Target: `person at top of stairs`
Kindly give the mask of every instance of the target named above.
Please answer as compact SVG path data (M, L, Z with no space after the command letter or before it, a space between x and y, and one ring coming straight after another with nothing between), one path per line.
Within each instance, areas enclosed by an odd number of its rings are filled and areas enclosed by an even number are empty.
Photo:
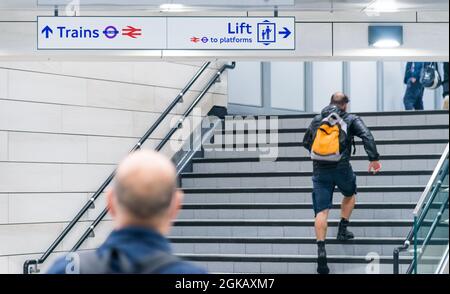
M372 134L360 117L347 113L349 99L345 94L338 92L333 95L329 106L323 109L321 113L314 118L304 137L304 147L310 152L313 163L313 191L312 196L315 215L315 227L318 249L318 263L317 272L324 275L329 273L325 243L328 225L328 215L333 203L333 195L336 185L344 196L341 208L341 220L339 224L337 239L341 241L346 241L354 238L354 234L347 229L352 212L355 206L357 190L356 176L350 163L352 145L354 148L354 136L361 138L370 161L369 172L378 173L382 167L379 161L379 154Z
M180 259L172 254L171 246L165 235L169 234L173 221L180 210L183 194L177 187L177 178L175 166L168 158L153 151L137 151L128 156L119 166L117 170L116 181L113 187L107 194L107 205L115 224L115 229L103 244L95 251L65 257L58 260L48 273L53 274L191 274L206 274L205 270L195 265Z

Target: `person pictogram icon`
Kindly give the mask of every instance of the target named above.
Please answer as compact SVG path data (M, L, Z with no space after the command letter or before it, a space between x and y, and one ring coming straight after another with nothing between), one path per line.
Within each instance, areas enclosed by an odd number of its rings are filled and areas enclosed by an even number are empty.
M271 26L268 26L263 30L262 35L262 39L265 40L270 40L271 38L271 33L274 31L269 27Z

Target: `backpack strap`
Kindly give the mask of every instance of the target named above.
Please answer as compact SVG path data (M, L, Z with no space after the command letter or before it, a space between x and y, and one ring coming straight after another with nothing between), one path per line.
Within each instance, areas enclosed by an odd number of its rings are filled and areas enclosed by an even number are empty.
M356 142L354 137L352 137L351 141L352 139L353 153L351 154L355 155L357 151L356 146Z
M338 125L339 125L341 130L346 134L348 134L348 125L346 121L337 113L333 112L328 116L322 119L322 123L325 123L331 126Z
M79 273L84 275L89 274L106 274L111 273L110 263L111 261L111 256L106 256L100 257L96 251L90 251L88 252L84 252L78 253L79 259Z
M143 258L143 259L133 266L125 255L117 250L112 249L103 256L99 256L96 251L84 252L79 254L80 274L109 274L114 273L111 267L112 259L115 258L118 260L118 266L122 273L127 274L157 274L165 268L181 261L181 259L171 254L161 251Z
M346 119L348 122L348 127L350 128L354 121L355 121L356 117L356 116L352 114L348 114L346 117ZM351 138L351 143L353 150L352 155L355 155L357 151L356 147L356 143L355 138L353 135Z
M171 265L181 262L180 258L166 252L162 252L162 251L147 257L143 259L139 264L140 268L138 272L141 274L159 274L163 270Z

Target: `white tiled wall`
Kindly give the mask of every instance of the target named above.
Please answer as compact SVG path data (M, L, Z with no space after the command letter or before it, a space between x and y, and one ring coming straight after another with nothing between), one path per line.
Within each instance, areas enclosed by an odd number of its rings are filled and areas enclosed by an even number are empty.
M87 199L87 193L29 193L25 194L9 194L9 223L17 224L26 223L66 222L70 221L76 214L79 208L85 204ZM59 209L55 209L56 206Z
M11 161L30 162L64 162L87 163L87 150L86 146L88 138L86 136L68 135L39 133L17 132L9 132L8 145L8 150L10 150L8 159Z
M11 62L0 62L0 273L21 273L23 261L30 257L36 258L47 248L63 228L66 222L71 220L115 167L116 163L126 155L138 140L172 101L199 68L202 63L192 62L179 63L175 62ZM219 64L213 64L204 76L184 98L184 103L178 105L172 114L145 144L144 148L154 148L171 127L171 121L185 111ZM202 116L214 105L227 105L227 78L225 74L220 84L215 85L202 104ZM58 250L69 250L82 232L104 207L101 196L95 209L90 210L81 223ZM111 222L99 227L95 238L86 243L85 248L93 248L103 240L111 228ZM165 148L164 153L170 155L174 152Z
M87 97L87 79L68 78L64 76L60 76L47 74L42 74L34 72L18 71L13 70L9 72L9 82L8 80L9 89L8 98L13 100L32 101L51 103L77 105L86 105Z
M0 98L5 98L7 95L7 83L8 85L7 76L7 71L2 69L0 69Z
M3 131L0 131L0 161L3 161L7 160L8 156L8 133Z
M3 224L8 222L9 218L8 210L9 210L8 202L9 198L8 200L9 195L7 194L0 194L0 224Z
M128 84L120 84L112 82L89 80L87 84L88 90L87 101L89 106L95 106L109 108L136 110L154 111L153 107L155 103L155 87L152 87L136 85L132 87ZM176 96L171 95L169 99Z
M61 166L57 164L33 163L2 162L0 163L0 169L1 173L0 180L0 193L21 192L36 192L61 191L61 183L62 179Z
M61 105L49 104L33 103L18 101L0 100L0 130L12 130L34 132L40 132L61 133L61 123L62 119L61 115L62 107Z

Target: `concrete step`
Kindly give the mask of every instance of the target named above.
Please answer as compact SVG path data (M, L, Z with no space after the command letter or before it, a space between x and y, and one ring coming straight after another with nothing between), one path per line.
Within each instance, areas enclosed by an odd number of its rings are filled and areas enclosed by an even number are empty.
M288 254L297 255L312 255L317 254L316 238L311 238L293 237L295 238L247 237L240 238L234 237L228 237L224 238L218 237L188 237L172 237L171 241L173 245L174 252L184 254L264 254L286 255ZM373 252L383 256L390 256L395 248L401 246L404 242L404 238L359 238L343 242L331 237L327 240L326 247L328 255L348 255L352 256L359 255L366 255ZM448 245L448 240L442 239L440 240L433 240L433 245Z
M216 127L215 132L222 135L229 134L246 134L259 133L259 134L267 132L268 133L304 133L309 128L309 123L306 125L296 127L291 125L283 127L283 126L274 127L268 124L266 128L263 124L263 126L245 125L235 125L233 129L230 125L220 125ZM448 122L443 121L438 123L432 124L416 125L418 124L401 124L369 125L368 127L372 132L385 131L409 131L416 130L421 131L434 130L445 129L445 126L449 126Z
M316 274L317 264L310 261L302 263L296 262L289 263L259 262L249 262L245 261L227 262L216 261L194 262L197 264L207 269L210 273L223 274L294 274L292 275L301 274ZM393 265L388 262L385 264L381 264L375 267L371 267L366 260L366 263L354 264L356 263L344 263L330 262L328 265L330 269L330 274L393 274ZM410 262L405 262L404 264L400 264L400 272L405 274L409 266Z
M212 172L219 173L245 172L251 173L255 172L292 171L301 171L303 172L312 171L312 162L310 157L279 157L273 160L265 160L258 157L234 158L201 158L193 159L193 172L197 172L208 173ZM407 170L411 171L430 170L434 170L442 154L429 154L421 155L404 154L400 155L382 155L380 158L383 164L383 171ZM367 169L369 159L365 156L353 156L351 162L354 170L363 170Z
M303 142L303 140L306 129L295 129L285 130L287 129L275 131L274 130L269 133L261 132L257 133L253 131L245 132L247 131L233 133L233 132L228 133L221 130L215 130L213 142L217 144L241 144L248 143L253 144L258 143L263 144L274 143L297 142ZM380 128L373 128L372 134L376 140L400 139L404 140L423 139L443 139L449 137L449 125L435 125L433 126L425 126L418 129L412 129L404 127L400 127L386 128L378 130Z
M177 220L171 233L171 236L194 236L237 237L315 237L313 217L306 220L277 220L255 219L251 220L241 219L218 220L204 219L193 219ZM404 238L410 232L412 225L412 220L368 219L358 219L351 222L350 226L356 237L381 237L385 238L395 237ZM329 225L328 236L336 236L339 219L329 220Z
M275 172L267 173L257 172L255 173L186 173L181 175L181 179L182 187L186 188L205 187L227 188L228 187L272 187L307 186L312 184L311 180L312 172ZM392 185L407 185L411 183L426 186L433 171L429 171L402 171L382 172L376 175L370 174L367 172L359 171L355 172L358 177L356 182L360 185L372 186L377 185L387 186Z
M269 203L290 204L307 203L311 202L311 192L290 192L274 191L277 189L270 189L274 192L263 192L263 189L251 191L245 192L241 192L238 190L230 190L214 189L210 192L206 191L198 191L198 193L189 189L185 189L185 196L184 200L185 204L196 203L214 204L221 203L253 203L264 204ZM387 186L385 191L371 191L367 189L360 190L357 196L357 203L363 203L384 202L389 203L393 202L406 203L417 203L425 187L420 187L415 191L408 191L397 189L389 191ZM340 202L343 197L338 191L333 196L335 202Z
M386 126L417 126L443 124L449 124L448 112L444 111L438 111L410 112L399 111L395 112L358 113L358 115L363 119L367 126L371 127ZM263 126L266 128L277 128L282 129L303 128L308 127L313 118L317 114L302 114L300 115L266 116L250 116L246 117L238 116L234 116L234 122L240 124L246 121L246 129L255 129L259 123L259 127ZM269 123L270 118L277 120L276 123ZM230 120L233 116L227 117L228 123L233 124Z
M175 243L172 247L177 254L276 254L309 255L313 255L317 254L317 246L314 244L262 244L249 244L209 243L205 244L183 243ZM375 253L387 256L392 255L394 249L402 244L391 245L371 244L355 244L327 244L326 248L329 255L346 255L350 256L361 255L365 256L370 253Z
M309 152L303 147L303 143L299 142L291 142L268 145L255 145L251 146L247 145L228 145L206 144L204 146L204 158L230 158L253 157L267 157L267 155L272 154L277 157L302 157L309 156ZM442 153L448 143L448 139L434 139L432 140L391 140L377 141L378 150L380 154L433 154ZM358 141L356 148L356 155L364 155L365 151L362 142Z
M181 258L196 262L202 266L206 266L209 271L213 273L238 273L293 274L312 274L316 273L317 259L316 255L269 255L247 254L242 255L222 254L218 255L214 254L178 254ZM328 260L331 273L368 274L366 273L387 274L393 273L393 258L390 256L351 256L343 255L341 256L329 255ZM407 266L411 263L411 257L402 257L400 261L402 271L406 271Z
M296 187L259 187L237 188L232 187L219 189L215 188L183 188L183 191L188 194L199 193L213 193L217 192L224 193L272 193L312 193L312 187L306 187L298 186ZM359 187L359 192L420 192L424 190L425 186L415 185L411 185L407 186L365 186Z
M249 237L245 238L228 237L224 238L216 237L197 237L172 237L171 240L175 252L187 254L191 253L200 254L281 254L310 255L317 254L316 239L296 237L292 238ZM375 252L381 255L389 255L393 253L393 248L401 246L404 242L404 238L360 238L345 242L339 241L334 238L327 239L327 253L331 255L365 255L371 252Z
M268 220L277 219L299 219L297 220L314 218L312 204L307 203L303 204L274 204L185 204L178 218L179 220L188 219L210 219L214 220L227 219L233 219L237 220L242 219L264 219ZM366 203L364 204L358 204L352 216L353 220L364 219L407 219L412 217L412 212L416 205L413 203L394 203L390 204L376 203ZM334 204L329 217L339 219L340 215L340 204Z

